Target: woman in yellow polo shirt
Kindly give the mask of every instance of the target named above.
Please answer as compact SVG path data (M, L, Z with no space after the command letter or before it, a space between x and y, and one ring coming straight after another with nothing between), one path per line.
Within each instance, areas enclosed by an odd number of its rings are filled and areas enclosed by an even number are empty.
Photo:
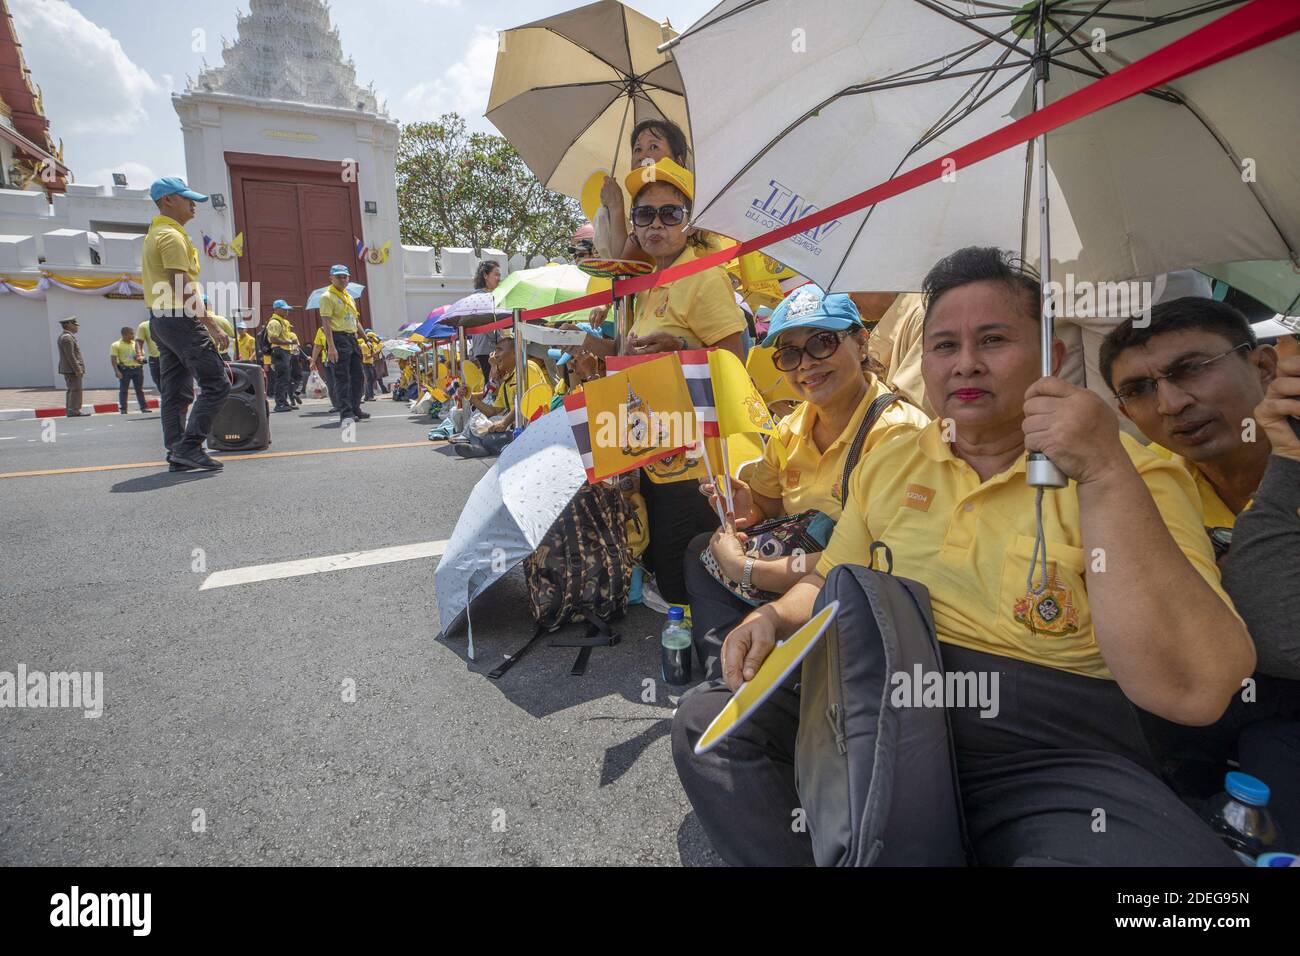
M713 347L730 349L744 362L742 335L747 326L726 271L719 265L637 295L633 322L626 343L627 354L640 355ZM694 190L693 175L671 159L661 158L652 166L637 167L624 180L632 199L631 222L639 247L653 259L659 271L694 260L705 247L703 238L688 225ZM673 605L687 603L682 559L693 536L717 528L717 517L691 481L657 482L645 477L640 484L647 503L651 539L644 556L661 595ZM601 357L614 353L614 345L608 340L588 336L583 346Z
M732 480L736 527L742 531L772 519L814 510L837 522L844 504L843 473L847 456L875 401L882 401L863 438L859 461L888 439L924 428L930 418L905 401L885 402L890 391L870 369L867 333L854 302L845 294L828 295L810 283L792 292L774 311L764 346L775 346L770 358L803 401L778 425L778 434L744 481ZM693 619L693 637L708 678L717 677L720 646L732 627L754 608L714 579L700 559L706 548L725 578L780 595L817 565L819 552L796 558L747 557L744 536L723 530L694 538L686 551L685 572ZM707 481L698 488L715 503L718 490Z

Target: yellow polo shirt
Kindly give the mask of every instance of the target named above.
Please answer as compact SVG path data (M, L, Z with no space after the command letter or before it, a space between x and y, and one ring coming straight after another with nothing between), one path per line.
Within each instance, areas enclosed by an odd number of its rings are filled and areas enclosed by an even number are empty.
M319 306L322 325L328 325L331 330L356 333L359 315L355 302L346 289L338 290L331 285L321 296Z
M933 422L922 431L898 436L875 449L854 472L849 501L816 570L823 575L838 564L868 564L870 542L880 539L891 548L894 574L917 580L929 589L937 634L942 642L1098 678L1112 679L1095 641L1089 609L1086 575L1094 556L1083 551L1076 484L1044 494L1043 517L1049 564L1049 588L1030 603L1026 585L1035 536L1035 490L1025 482L1025 459L985 482L941 439L941 422ZM1181 468L1150 453L1125 433L1119 436L1178 546L1204 580L1231 607L1221 585L1211 545L1203 529L1191 479Z
M1147 446L1148 450L1182 468L1191 478L1195 486L1201 508L1203 525L1207 528L1219 527L1226 528L1234 528L1237 516L1222 499L1213 485L1195 465L1192 461L1175 454L1163 446L1153 442Z
M200 273L199 253L180 224L168 216L158 215L153 219L143 244L142 255L142 282L145 300L153 310L175 310L183 308L184 302L177 302L165 270L172 269L187 272L190 281L197 281Z
M147 348L147 355L151 358L159 358L160 354L159 350L151 335L150 324L150 320L145 320L137 326L135 335L136 340L144 344Z
M238 336L238 349L237 353L240 361L255 361L256 357L256 340L254 336L245 331Z
M752 469L748 479L749 486L760 495L781 499L786 515L816 508L835 520L840 517L843 501L840 485L846 456L871 402L890 391L872 376L867 393L844 430L823 453L813 439L813 430L818 418L817 407L805 401L777 425L777 438L768 441L763 457ZM929 417L913 406L901 401L892 403L882 413L866 436L858 467L875 448L896 435L924 428L929 422ZM776 445L778 441L785 448L787 461L783 467Z
M140 363L136 356L136 346L134 341L130 342L120 339L110 345L110 357L116 359L119 366L128 367L139 367Z
M639 337L662 331L685 339L689 348L699 348L713 345L721 340L746 328L745 317L737 305L729 277L724 268L717 266L637 295L635 315L631 331ZM677 265L692 261L698 256L689 244L672 264Z
M272 348L283 348L285 347L276 343L275 338L288 339L293 330L289 320L274 312L267 324L268 342Z

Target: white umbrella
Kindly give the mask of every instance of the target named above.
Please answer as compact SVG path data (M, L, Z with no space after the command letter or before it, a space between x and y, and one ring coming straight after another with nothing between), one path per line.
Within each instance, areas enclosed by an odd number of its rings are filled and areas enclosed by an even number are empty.
M695 220L702 226L741 239L751 238L953 151L1033 110L1036 50L1050 55L1043 93L1050 104L1239 7L1233 0L1065 0L1020 5L921 0L725 0L673 42L672 52L685 81L697 162ZM1295 157L1300 121L1293 96L1300 87L1300 39L1294 34L1083 118L1046 136L1052 272L1082 280L1125 280L1207 263L1300 257L1300 183ZM772 246L767 252L832 291L915 289L934 262L964 244L996 245L1039 259L1039 155L1030 143L957 171L949 182L935 182Z
M697 159L695 222L741 240L755 237L923 164L930 163L1157 50L1222 16L1235 0L1033 0L1018 6L938 0L725 0L670 44L686 85ZM1010 149L889 201L849 214L770 247L768 253L832 291L914 290L934 262L963 245L989 245L1012 249L1039 265L1046 291L1051 276L1074 283L1134 279L1202 263L1300 257L1300 177L1295 174L1294 147L1300 136L1294 92L1300 85L1300 38L1288 36L1077 120L1023 148ZM1030 484L1062 486L1065 478L1040 456L1032 456ZM1050 371L1053 299L1045 295L1042 350L1045 375Z
M321 296L331 287L327 286L313 290L310 294L304 307L305 310L318 309ZM345 289L354 300L363 294L365 286L361 284L350 281Z
M495 320L506 318L511 315L510 310L499 308L492 292L480 291L466 296L449 305L437 320L444 325L467 327L489 323Z
M539 418L509 445L472 491L434 575L442 638L463 618L468 622L471 602L487 588L534 551L555 520L587 478L565 409L559 408ZM468 628L469 658L475 659L471 624Z

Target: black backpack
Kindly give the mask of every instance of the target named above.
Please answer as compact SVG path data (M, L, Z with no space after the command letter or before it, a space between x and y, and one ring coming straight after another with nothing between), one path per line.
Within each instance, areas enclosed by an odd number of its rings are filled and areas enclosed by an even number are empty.
M586 622L587 630L584 638L551 640L551 646L578 647L582 649L573 668L574 675L583 673L592 647L617 644L620 638L609 625L625 615L634 561L627 537L628 505L620 491L604 482L583 485L552 525L533 554L525 560L524 569L532 612L538 626L529 641L488 675L499 678L544 635L572 622Z
M962 816L955 757L947 710L942 707L896 707L891 700L892 674L912 674L916 667L943 675L943 666L926 588L917 582L860 566L840 565L830 571L813 613L836 600L840 608L826 633L802 661L799 726L795 751L796 781L818 865L871 866L962 866L971 859ZM884 550L892 572L892 557L883 543L875 542L870 551Z
M258 358L270 354L271 347L269 342L268 333L268 326L264 326L255 334L255 344Z

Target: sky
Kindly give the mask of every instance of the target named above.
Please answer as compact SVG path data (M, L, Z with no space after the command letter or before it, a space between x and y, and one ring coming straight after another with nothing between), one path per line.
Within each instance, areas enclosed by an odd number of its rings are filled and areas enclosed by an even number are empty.
M131 187L147 186L155 177L185 174L182 134L170 98L206 65L221 66L222 37L236 39L236 11L248 11L247 0L7 0L29 68L42 91L54 141L64 140L65 160L80 183L111 183L112 172L125 172ZM330 17L339 31L344 54L354 59L360 86L372 83L392 118L404 122L432 119L452 109L467 117L472 129L496 132L484 116L496 52L496 32L583 5L583 0L334 0ZM679 32L705 14L716 0L636 0L628 5L660 21L666 17Z

